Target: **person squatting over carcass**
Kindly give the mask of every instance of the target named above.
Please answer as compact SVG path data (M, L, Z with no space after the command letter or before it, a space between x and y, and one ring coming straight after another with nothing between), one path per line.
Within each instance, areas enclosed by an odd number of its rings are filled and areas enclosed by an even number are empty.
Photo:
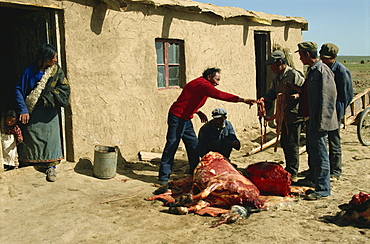
M198 115L202 123L208 122L207 116L199 110L205 103L208 97L229 102L241 102L252 105L256 102L254 99L245 99L235 95L221 91L215 88L220 82L220 69L216 68L209 68L204 71L202 76L195 79L186 84L177 100L172 105L169 110L167 123L168 127L165 147L162 156L159 171L159 184L164 185L168 183L174 162L174 157L180 141L182 139L186 148L190 168L189 173L192 174L199 161L199 156L197 148L198 143L198 139L195 133L191 119L192 119L194 114Z
M239 150L241 146L231 122L227 120L227 111L223 108L217 108L212 111L212 115L213 119L202 126L199 131L198 136L199 143L198 144L199 156L202 157L210 151L217 152L221 153L223 156L229 160L230 155L233 148Z

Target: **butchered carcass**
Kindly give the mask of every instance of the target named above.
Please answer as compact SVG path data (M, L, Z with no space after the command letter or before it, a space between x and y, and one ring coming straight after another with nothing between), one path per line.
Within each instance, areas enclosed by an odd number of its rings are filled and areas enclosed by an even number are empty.
M258 198L260 193L258 189L255 185L232 166L224 156L216 152L208 152L202 159L194 171L193 180L194 181L193 188L193 192L192 201L205 200L211 203L211 206L225 207L229 208L234 205L249 206L259 208L263 206L263 202Z
M370 194L361 192L358 194L353 195L351 201L347 204L343 204L338 206L342 211L338 213L333 219L333 222L340 224L352 224L362 226L370 227Z
M276 163L272 162L260 162L248 166L246 170L246 175L257 187L263 194L271 195L284 196L288 196L291 191L290 186L292 181L291 178L291 174L285 170L283 167Z
M265 202L259 198L260 193L257 187L249 180L233 167L225 157L218 153L214 152L208 152L202 159L194 171L194 175L175 181L170 181L168 186L160 188L155 191L155 196L145 199L148 200L160 200L164 202L166 206L170 206L170 212L174 213L183 214L189 212L193 212L201 215L208 214L212 216L228 213L231 207L235 205L239 205L244 207L261 208Z

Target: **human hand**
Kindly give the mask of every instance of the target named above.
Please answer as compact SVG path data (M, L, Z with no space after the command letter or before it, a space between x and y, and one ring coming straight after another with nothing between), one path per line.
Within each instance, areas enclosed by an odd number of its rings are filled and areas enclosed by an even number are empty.
M237 150L239 150L241 145L240 146L240 142L238 140L234 140L236 141L233 141L231 145L233 149L234 148Z
M199 117L202 123L204 123L208 122L208 119L206 115L201 111L197 111L196 113Z
M252 106L253 104L257 103L257 100L253 99L244 99L244 101L243 102Z
M29 122L30 115L28 114L30 113L23 113L25 114L20 114L19 121L21 121L21 123L26 124Z

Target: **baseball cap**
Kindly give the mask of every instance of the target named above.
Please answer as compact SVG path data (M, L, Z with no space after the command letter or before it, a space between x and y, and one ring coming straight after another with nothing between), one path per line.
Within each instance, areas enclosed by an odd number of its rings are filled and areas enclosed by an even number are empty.
M222 117L222 116L227 114L227 111L223 108L217 108L213 110L212 113L212 117L214 118L218 118Z
M335 44L331 43L326 43L321 46L321 50L319 51L320 55L321 55L326 58L331 58L333 56L338 54L339 50L339 49Z
M299 51L303 52L312 51L317 51L317 44L315 42L309 41L304 41L306 42L302 42L298 44L298 50L294 52L299 52Z
M270 65L274 63L275 62L280 59L284 59L285 57L285 56L283 52L279 50L275 50L275 51L271 53L268 59L265 63L266 65Z

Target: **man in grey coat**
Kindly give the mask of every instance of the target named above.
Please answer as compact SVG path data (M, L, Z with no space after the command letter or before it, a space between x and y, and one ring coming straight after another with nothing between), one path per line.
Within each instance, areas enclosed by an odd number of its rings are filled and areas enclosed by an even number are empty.
M308 161L310 169L310 173L313 173L315 184L315 190L306 192L305 200L317 200L330 195L330 166L329 157L326 144L328 132L336 130L339 128L336 110L336 104L337 92L333 73L330 68L321 61L318 60L317 44L313 42L302 42L298 44L298 50L301 62L305 65L308 65L307 74L303 89L302 114L306 122L307 146L307 150L309 157Z

